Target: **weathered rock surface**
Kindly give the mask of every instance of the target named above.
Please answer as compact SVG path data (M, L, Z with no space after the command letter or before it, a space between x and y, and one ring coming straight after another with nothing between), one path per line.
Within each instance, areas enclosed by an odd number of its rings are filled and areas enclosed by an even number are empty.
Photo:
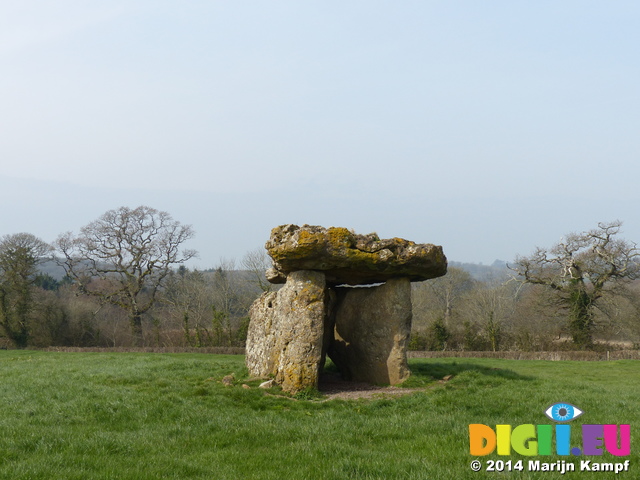
M286 283L280 291L264 294L251 306L246 351L246 360L250 375L256 377L270 377L287 392L296 392L309 387L317 387L320 371L324 365L325 355L329 355L346 378L362 382L397 385L409 377L406 350L411 328L411 281L421 281L446 274L447 262L441 247L429 244L419 244L398 238L382 240L375 234L357 235L344 228L309 226L283 225L273 229L266 247L274 265L267 276L272 283ZM340 287L336 285L367 285L386 282L382 285L363 288Z
M411 329L412 310L411 299L411 286L408 278L388 280L384 285L366 288L336 288L338 299L335 315L335 338L328 351L329 356L348 380L361 381L376 384L388 384L395 385L404 381L410 374L407 362L406 349Z
M285 286L277 292L265 293L250 308L250 323L247 337L246 360L250 375L258 377L274 376L275 382L288 392L296 392L308 387L317 387L319 372L322 362L325 315L325 278L322 272L301 270L289 274Z
M345 228L311 226L283 225L273 229L266 248L273 261L273 268L268 271L267 277L271 283L284 283L288 274L300 270L316 270L324 272L327 284L334 285L342 284L357 285L379 283L395 278L405 277L412 281L420 281L445 275L447 267L447 261L441 247L430 244L419 244L399 238L380 240L376 234L362 235L355 234Z

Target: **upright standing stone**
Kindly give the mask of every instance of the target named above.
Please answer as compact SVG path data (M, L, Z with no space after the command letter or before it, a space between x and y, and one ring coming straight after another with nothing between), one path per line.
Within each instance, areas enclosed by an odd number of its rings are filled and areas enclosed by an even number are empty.
M246 359L250 375L259 377L274 376L277 384L281 385L284 391L295 392L308 387L317 387L319 372L322 363L325 313L325 278L322 272L300 270L289 274L285 286L277 292L264 294L252 305L250 312L251 319L247 336Z
M405 380L410 374L407 362L406 349L411 329L412 310L411 299L411 284L408 278L389 279L384 285L366 288L337 288L339 301L335 315L335 339L328 353L330 357L348 379L378 384L398 384Z

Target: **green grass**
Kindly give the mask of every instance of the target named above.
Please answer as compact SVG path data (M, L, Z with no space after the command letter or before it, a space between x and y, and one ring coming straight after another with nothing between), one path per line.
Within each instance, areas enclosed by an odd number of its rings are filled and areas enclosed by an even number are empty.
M594 423L631 423L631 456L619 459L608 455L591 460L613 462L631 459L631 471L616 476L611 473L567 473L562 478L640 478L640 448L636 431L640 423L640 361L589 362L560 362L481 359L411 359L413 375L406 385L426 390L400 398L350 401L321 401L309 392L294 400L255 388L259 381L249 382L251 389L241 387L246 377L244 357L197 354L60 353L25 351L4 351L0 353L0 479L388 479L560 478L557 473L473 473L468 466L473 459L468 452L468 424L473 423L495 424L552 423L542 412L553 403L564 400L584 410L583 416L571 424ZM232 372L239 384L225 388L219 380ZM483 459L529 460L515 454L510 457L487 456ZM452 373L455 377L447 383L434 381ZM563 457L534 457L551 463ZM563 458L578 463L579 457Z

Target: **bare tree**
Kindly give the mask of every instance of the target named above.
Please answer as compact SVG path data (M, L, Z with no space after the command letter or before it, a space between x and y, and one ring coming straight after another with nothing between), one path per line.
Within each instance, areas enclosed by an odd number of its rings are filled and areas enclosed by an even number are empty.
M221 259L219 264L212 274L212 292L213 296L212 315L212 322L214 341L219 345L225 344L230 346L233 342L233 331L239 320L239 315L245 311L244 307L242 282L239 273L236 269L236 264L234 259Z
M173 272L168 277L168 284L163 295L164 302L170 306L170 315L178 317L182 325L184 339L186 346L204 347L205 340L211 338L206 324L211 315L212 305L212 293L211 283L203 273L197 270L190 271L185 268L180 267L177 273ZM194 338L192 338L192 328L194 332Z
M30 336L29 317L33 307L32 292L37 273L37 266L52 249L48 244L28 232L4 236L0 241L0 326L7 337L19 348L26 348Z
M265 272L272 266L272 262L264 248L259 248L247 252L241 261L242 267L250 273L253 280L262 292L269 292L273 290L273 285L266 278Z
M509 282L520 287L510 325L511 333L514 345L517 349L526 351L543 350L557 349L557 341L561 340L566 316L563 311L563 301L554 290L541 285L525 284L518 282Z
M61 263L69 276L73 278L82 293L99 297L102 301L120 307L128 312L133 340L136 345L142 345L142 316L154 305L157 294L173 265L183 263L196 255L194 250L180 250L180 246L195 235L191 226L183 225L176 221L167 213L145 206L141 206L134 209L124 207L106 212L97 220L83 227L77 236L69 232L60 236L54 244L63 257Z
M615 237L620 233L622 222L615 221L610 223L599 223L598 228L586 232L570 234L550 249L539 248L529 257L517 257L514 264L508 268L514 271L523 282L547 287L556 293L569 313L569 326L574 343L581 347L588 347L593 343L594 312L599 300L617 285L638 278L640 274L640 251L635 244Z
M454 309L464 293L473 288L474 281L469 273L462 269L455 267L449 267L446 275L438 278L418 283L412 293L412 299L415 311L420 311L423 307L426 299L428 304L435 299L435 305L425 305L429 308L436 308L438 312L437 316L441 318L447 328L450 327L450 322ZM425 290L432 296L432 300L420 293L420 290Z
M493 351L498 351L505 336L509 321L513 316L517 302L518 290L512 282L503 283L495 279L483 282L477 282L474 289L467 293L464 304L467 318L471 319L479 326Z

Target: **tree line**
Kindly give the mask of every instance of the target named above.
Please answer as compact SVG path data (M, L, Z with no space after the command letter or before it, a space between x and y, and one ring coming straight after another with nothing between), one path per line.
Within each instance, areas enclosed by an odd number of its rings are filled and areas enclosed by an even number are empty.
M216 268L201 271L184 266L197 252L182 247L194 234L191 227L177 222L167 213L143 206L133 209L125 207L109 211L74 234L67 231L50 244L28 233L6 235L0 239L0 347L16 348L58 346L91 347L161 346L244 346L251 304L261 293L275 288L263 276L270 263L264 249L248 252L237 265L233 260L223 260ZM516 257L504 274L480 281L461 268L450 267L445 277L413 284L413 331L409 348L430 350L523 350L594 349L603 341L623 340L637 349L640 299L638 252L634 243L620 239L621 222L612 222L587 232L567 235L560 243L548 249L537 248L532 255ZM64 274L57 278L42 271L42 263L53 258Z
M196 255L195 251L181 248L193 235L192 227L176 222L168 213L143 206L133 209L123 207L107 212L81 229L79 233L66 232L49 244L29 233L6 235L0 240L0 343L6 347L85 346L243 346L248 321L248 308L256 297L270 286L255 273L266 270L266 254L250 251L243 259L242 271L237 268L234 261L222 261L217 268L206 271L190 270L183 264ZM54 259L65 274L60 281L38 268L47 259Z
M530 256L518 256L500 276L484 281L475 281L467 271L451 266L446 276L416 285L413 291L414 329L411 348L430 350L494 350L552 351L566 349L610 349L620 346L635 348L640 347L640 252L635 243L619 238L622 222L599 223L597 228L585 232L568 234L557 244L549 248L537 248Z

